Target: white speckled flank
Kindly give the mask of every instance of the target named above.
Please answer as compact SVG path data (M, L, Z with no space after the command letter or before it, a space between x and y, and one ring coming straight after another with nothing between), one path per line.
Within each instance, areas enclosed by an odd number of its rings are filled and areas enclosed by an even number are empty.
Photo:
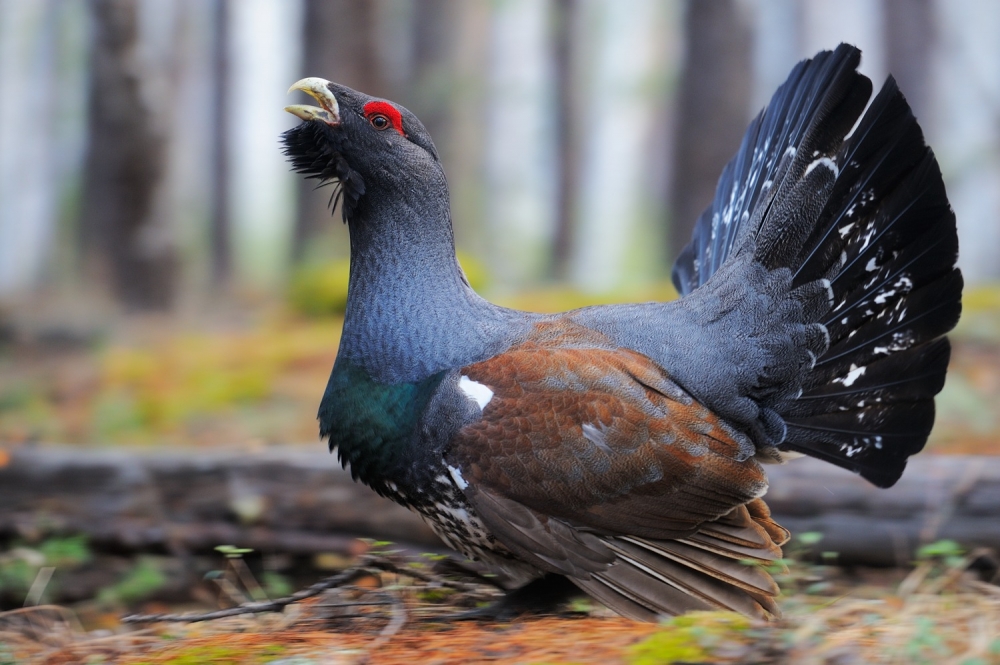
M491 389L483 384L474 381L463 375L459 381L459 388L472 400L478 405L481 410L485 408L492 398L494 393Z

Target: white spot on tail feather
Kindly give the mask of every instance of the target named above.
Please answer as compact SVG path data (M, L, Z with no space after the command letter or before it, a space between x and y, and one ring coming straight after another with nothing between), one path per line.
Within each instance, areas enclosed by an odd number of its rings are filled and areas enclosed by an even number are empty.
M804 177L809 175L817 166L823 166L829 169L833 174L835 179L839 174L839 170L835 162L831 159L827 157L823 157L810 163L805 172Z
M859 367L852 363L850 370L846 376L833 379L833 383L842 383L845 387L849 387L855 383L857 379L864 375L866 368L865 366Z
M494 393L490 388L485 385L472 380L463 375L459 381L459 388L472 400L478 405L481 410L485 408L492 398Z

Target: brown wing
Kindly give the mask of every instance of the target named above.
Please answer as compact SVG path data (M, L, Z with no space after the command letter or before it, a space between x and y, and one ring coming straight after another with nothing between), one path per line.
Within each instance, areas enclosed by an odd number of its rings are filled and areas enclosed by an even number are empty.
M659 367L637 352L600 347L601 337L585 329L571 328L564 335L538 335L494 358L462 369L462 374L494 392L479 421L463 428L452 442L449 459L471 483L545 514L603 532L657 538L672 538L689 534L703 521L715 519L763 494L767 480L749 445L740 446L732 432L711 413L680 390Z
M581 588L623 614L643 619L695 609L727 608L758 615L777 613L771 598L778 590L764 570L744 565L740 559L769 561L781 556L774 537L784 532L770 521L763 502L754 500L766 490L766 478L751 449L707 410L674 385L664 371L639 353L610 347L602 336L569 323L541 325L530 339L499 356L463 369L461 374L493 391L480 420L459 430L446 457L467 481L466 495L495 537L517 554L542 569L569 575Z

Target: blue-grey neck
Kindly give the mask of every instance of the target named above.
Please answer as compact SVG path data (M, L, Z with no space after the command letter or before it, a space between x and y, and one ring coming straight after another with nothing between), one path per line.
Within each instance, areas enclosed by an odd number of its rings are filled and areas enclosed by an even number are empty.
M365 370L374 381L391 383L419 381L445 369L455 368L496 355L522 336L529 324L528 315L495 306L477 295L468 284L455 256L447 184L438 164L405 180L388 177L366 191L349 220L351 243L351 264L348 302L338 362L346 361Z

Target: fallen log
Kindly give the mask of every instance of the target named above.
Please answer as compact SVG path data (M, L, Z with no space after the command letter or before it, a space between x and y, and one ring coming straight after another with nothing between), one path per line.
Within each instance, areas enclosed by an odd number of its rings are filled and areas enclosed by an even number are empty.
M95 449L40 446L12 450L8 464L0 470L0 535L25 537L36 541L41 532L86 533L92 542L126 550L204 551L226 543L264 551L294 554L347 551L358 536L440 547L440 542L419 517L357 484L323 448L279 447L257 451L185 449L171 450Z
M871 485L859 476L813 459L801 459L767 469L771 486L765 498L777 521L794 533L819 532L824 538L812 550L836 552L838 561L845 564L906 565L913 561L919 545L950 538L968 548L980 546L1000 551L1000 456L924 455L910 459L905 474L894 487L882 490Z
M267 448L259 452L196 449L148 451L37 446L14 449L0 472L0 538L37 538L48 533L86 533L92 542L125 551L207 551L222 543L250 547L260 551L299 554L349 552L356 537L366 536L428 549L440 549L441 543L418 517L357 484L320 446ZM986 546L1000 550L1000 457L924 455L913 459L899 484L887 491L874 488L857 476L808 458L768 468L772 486L766 497L777 521L796 533L821 532L825 537L814 549L838 552L838 561L847 564L892 565L910 563L919 544L949 537L967 546Z

